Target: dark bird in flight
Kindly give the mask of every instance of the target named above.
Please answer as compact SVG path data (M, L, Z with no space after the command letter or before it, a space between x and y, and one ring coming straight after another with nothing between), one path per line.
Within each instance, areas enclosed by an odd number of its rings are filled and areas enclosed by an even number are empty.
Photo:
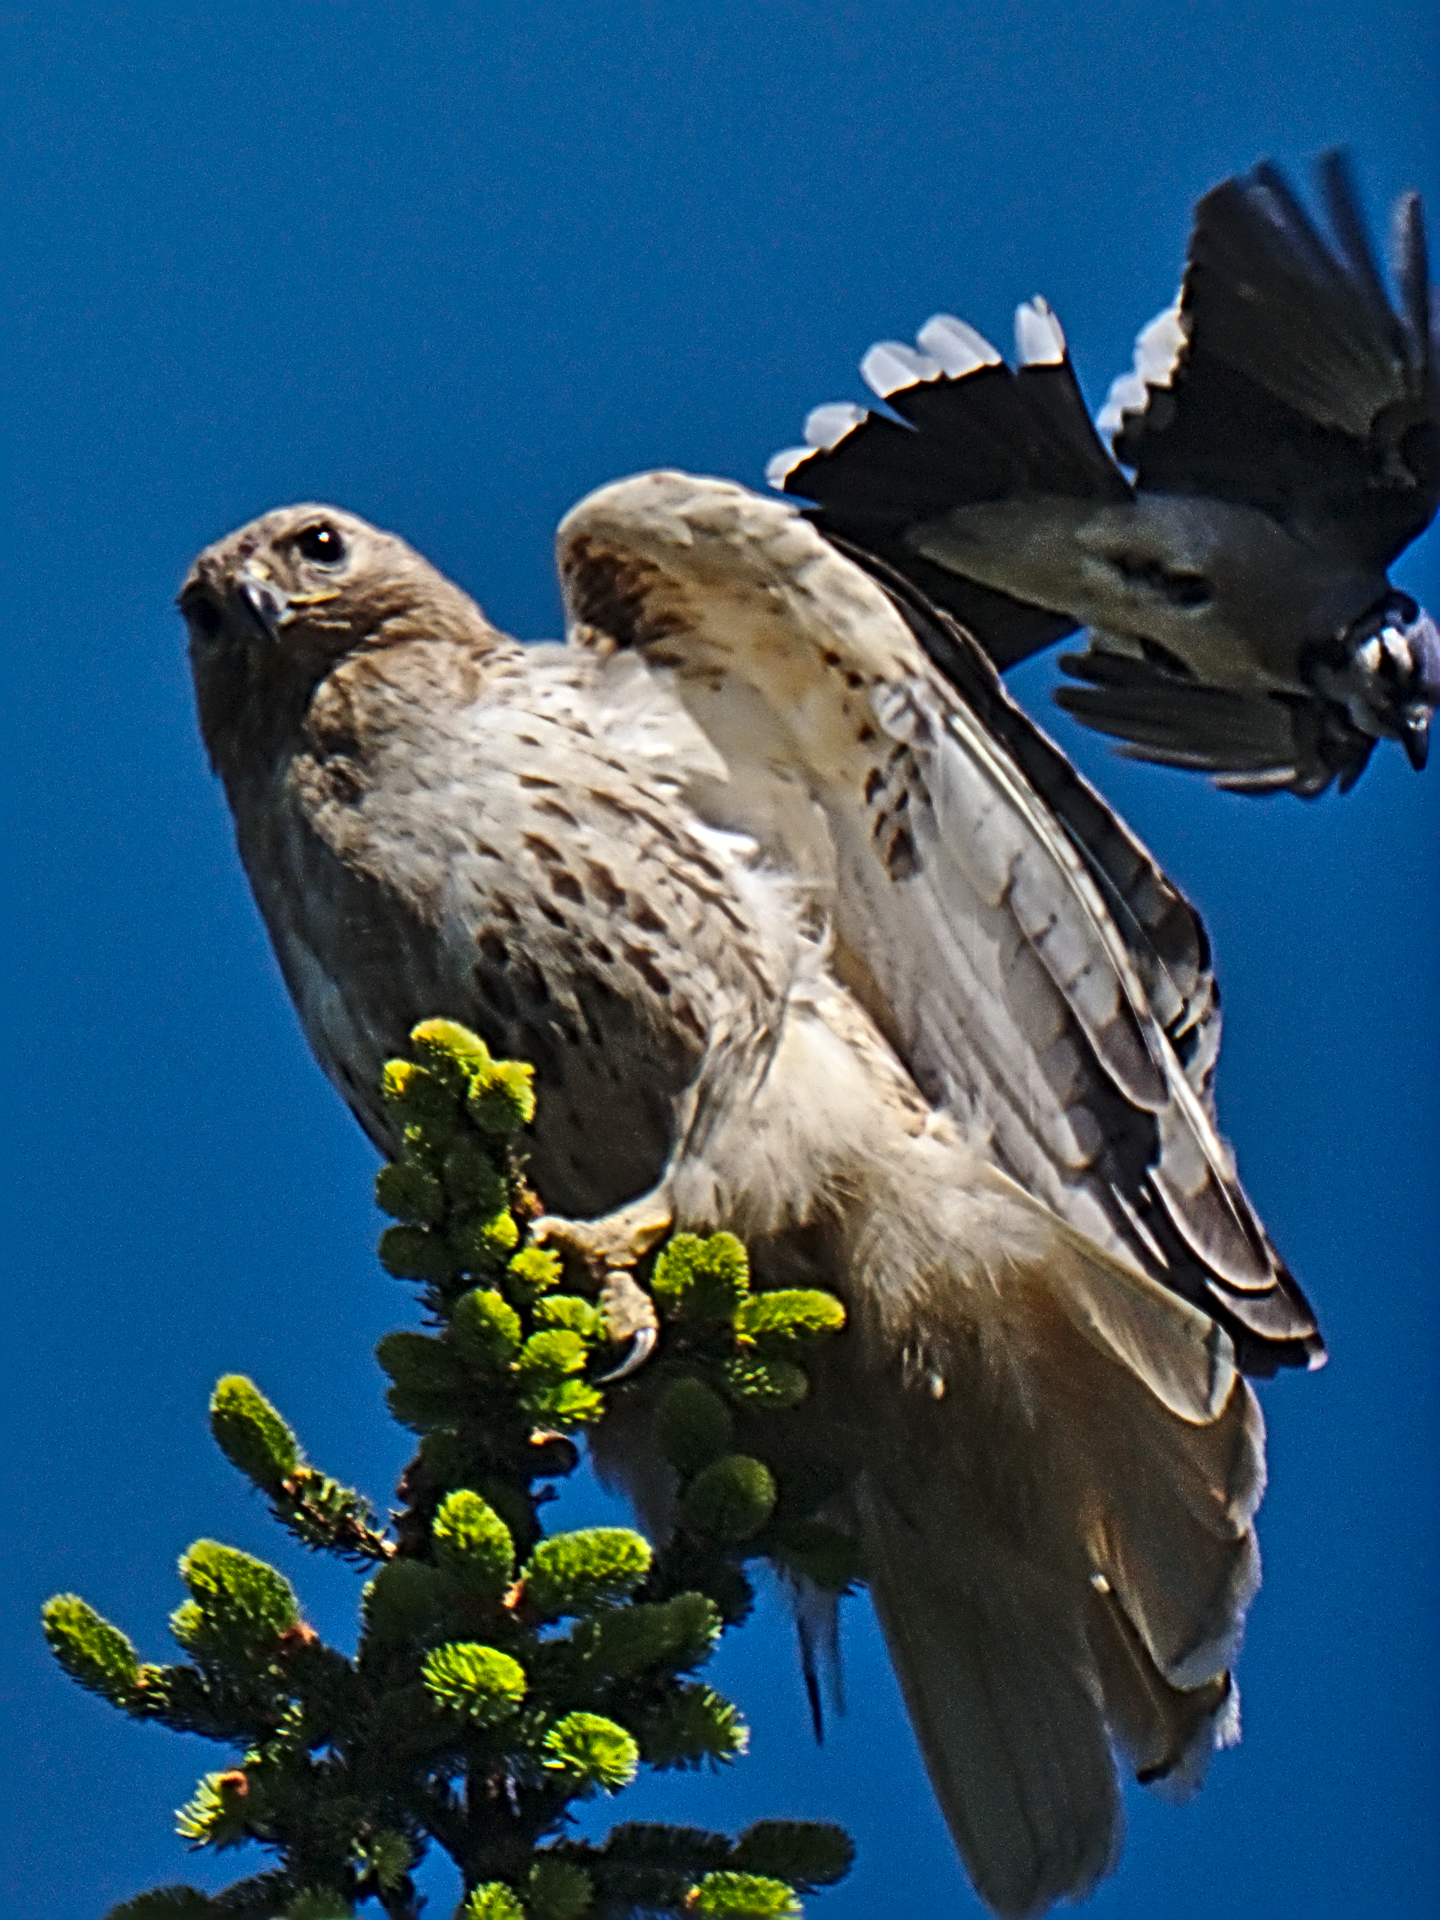
M569 513L558 534L568 643L521 648L405 543L333 508L273 512L202 553L182 590L203 735L232 807L241 856L306 1033L320 1062L382 1151L396 1146L378 1078L418 1018L447 1014L536 1068L539 1101L529 1161L538 1188L597 1252L623 1265L670 1225L742 1234L760 1275L834 1287L850 1311L843 1355L801 1412L832 1440L879 1616L941 1807L983 1899L1014 1920L1087 1893L1116 1861L1122 1822L1115 1754L1143 1781L1195 1786L1213 1749L1239 1734L1231 1669L1259 1569L1253 1522L1264 1484L1263 1422L1245 1373L1321 1362L1315 1320L1248 1203L1216 1123L1211 1089L1220 1018L1203 927L1151 857L1007 697L990 662L949 617L884 589L785 504L724 483L659 472L604 488Z
M836 403L810 413L803 446L774 456L766 476L776 488L815 503L808 516L845 551L887 563L970 628L1002 669L1084 626L1089 644L1060 663L1082 686L1060 688L1056 700L1084 724L1121 739L1126 756L1211 773L1217 785L1249 793L1348 791L1381 738L1399 740L1416 770L1425 764L1430 722L1440 698L1440 630L1386 573L1433 519L1440 497L1440 353L1420 200L1409 192L1395 205L1393 309L1344 157L1331 152L1317 166L1330 235L1324 235L1273 164L1220 184L1199 202L1178 300L1139 334L1133 372L1115 383L1097 426L1092 424L1055 315L1040 297L1018 308L1016 369L964 321L937 314L918 333L918 349L883 341L867 353L860 370L890 414Z

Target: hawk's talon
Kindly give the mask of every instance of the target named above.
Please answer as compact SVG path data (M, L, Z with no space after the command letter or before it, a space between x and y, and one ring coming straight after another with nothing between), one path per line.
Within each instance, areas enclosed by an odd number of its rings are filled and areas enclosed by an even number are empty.
M619 1365L597 1378L596 1384L614 1383L633 1375L648 1360L658 1341L660 1327L652 1299L633 1279L630 1269L667 1233L673 1223L673 1212L664 1194L650 1194L596 1221L576 1221L546 1214L531 1224L532 1241L552 1245L583 1258L603 1279L599 1303L608 1339L617 1346L629 1342L629 1350Z
M653 1300L637 1283L626 1268L611 1268L600 1296L600 1308L607 1335L613 1344L630 1343L630 1350L619 1366L601 1377L601 1383L624 1379L638 1370L653 1351L659 1336L659 1324Z
M613 1384L633 1375L643 1366L654 1350L658 1341L659 1331L657 1326L646 1326L638 1330L633 1339L630 1350L625 1359L615 1368L592 1379L592 1385Z

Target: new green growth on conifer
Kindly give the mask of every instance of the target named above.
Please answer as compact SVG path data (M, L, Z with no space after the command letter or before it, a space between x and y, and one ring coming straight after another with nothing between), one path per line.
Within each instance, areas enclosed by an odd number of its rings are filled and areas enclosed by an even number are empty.
M66 1672L120 1710L228 1745L232 1763L203 1777L176 1826L195 1848L264 1847L276 1864L212 1896L182 1885L143 1894L111 1911L113 1920L342 1920L373 1900L394 1920L419 1914L412 1871L432 1844L451 1855L466 1885L455 1920L580 1920L639 1913L742 1918L799 1914L799 1895L841 1879L853 1852L841 1830L821 1823L761 1822L737 1839L678 1826L622 1823L599 1845L570 1838L574 1802L621 1792L640 1770L725 1765L744 1752L748 1734L734 1705L696 1679L725 1626L743 1620L751 1601L741 1562L760 1553L839 1592L856 1573L852 1544L813 1515L830 1489L820 1479L794 1485L767 1454L767 1423L802 1401L809 1385L797 1355L844 1324L841 1305L823 1292L753 1292L744 1250L730 1235L675 1235L649 1275L665 1334L642 1379L611 1390L647 1408L653 1441L678 1476L677 1530L659 1552L631 1529L593 1528L545 1537L541 1507L579 1458L571 1438L605 1415L606 1326L592 1291L566 1291L560 1257L523 1241L539 1205L523 1184L514 1138L535 1112L529 1067L495 1060L466 1028L436 1019L414 1029L415 1059L389 1063L383 1087L403 1132L402 1156L377 1176L377 1198L391 1218L379 1254L390 1274L418 1283L432 1332L392 1332L377 1348L393 1416L420 1436L389 1526L381 1526L365 1498L311 1466L287 1422L246 1377L220 1380L209 1409L214 1440L303 1544L367 1568L355 1657L322 1644L289 1582L262 1561L216 1541L196 1541L179 1562L186 1596L169 1621L181 1661L145 1664L130 1639L76 1595L59 1595L44 1608L45 1635Z

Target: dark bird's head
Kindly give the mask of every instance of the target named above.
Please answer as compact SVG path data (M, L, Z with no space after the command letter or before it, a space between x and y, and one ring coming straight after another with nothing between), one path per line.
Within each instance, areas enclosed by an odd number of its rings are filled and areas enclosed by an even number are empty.
M1417 772L1426 765L1431 720L1440 702L1440 632L1431 616L1405 595L1393 592L1378 609L1355 625L1340 643L1314 660L1307 676L1326 702L1343 709L1347 723L1368 739L1390 738L1400 741Z
M342 656L418 640L453 640L486 652L500 641L476 603L399 538L337 508L308 503L269 512L200 553L177 598L190 633L190 655L203 737L213 766L222 773L235 757L284 734L302 714L318 682Z

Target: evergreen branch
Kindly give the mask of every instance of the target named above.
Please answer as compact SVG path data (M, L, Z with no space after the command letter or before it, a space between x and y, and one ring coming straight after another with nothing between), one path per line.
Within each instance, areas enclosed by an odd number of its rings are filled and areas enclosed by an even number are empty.
M383 1088L402 1129L403 1156L377 1176L379 1204L393 1217L379 1248L386 1269L418 1284L432 1332L394 1331L377 1348L392 1415L420 1436L387 1533L364 1498L309 1464L295 1433L250 1379L233 1374L217 1383L209 1415L214 1440L306 1547L371 1567L354 1661L319 1640L287 1579L263 1562L216 1541L197 1541L180 1562L187 1595L169 1624L187 1660L145 1665L130 1640L74 1594L47 1603L44 1631L66 1672L125 1712L230 1745L233 1763L204 1777L176 1820L182 1838L213 1850L258 1843L278 1864L211 1897L184 1886L156 1889L112 1910L113 1920L339 1920L373 1899L390 1920L419 1920L413 1870L432 1843L456 1861L467 1889L456 1920L574 1920L629 1913L783 1918L799 1912L798 1896L843 1876L851 1843L834 1827L767 1822L735 1840L678 1827L619 1825L599 1847L566 1838L575 1801L622 1792L639 1770L727 1765L744 1752L749 1735L735 1706L696 1678L725 1627L743 1621L752 1601L742 1562L761 1554L838 1594L857 1573L853 1544L820 1516L837 1483L822 1459L807 1459L784 1424L809 1387L795 1356L843 1325L840 1303L822 1292L753 1292L744 1248L731 1236L675 1235L647 1276L664 1327L660 1350L639 1376L608 1391L592 1377L605 1367L606 1320L588 1273L569 1292L557 1253L522 1242L540 1205L524 1186L512 1140L535 1111L529 1067L493 1060L476 1036L448 1021L425 1021L412 1036L418 1058L388 1065ZM677 1475L677 1526L659 1551L630 1529L596 1528L545 1537L540 1509L580 1458L572 1438L622 1406Z

